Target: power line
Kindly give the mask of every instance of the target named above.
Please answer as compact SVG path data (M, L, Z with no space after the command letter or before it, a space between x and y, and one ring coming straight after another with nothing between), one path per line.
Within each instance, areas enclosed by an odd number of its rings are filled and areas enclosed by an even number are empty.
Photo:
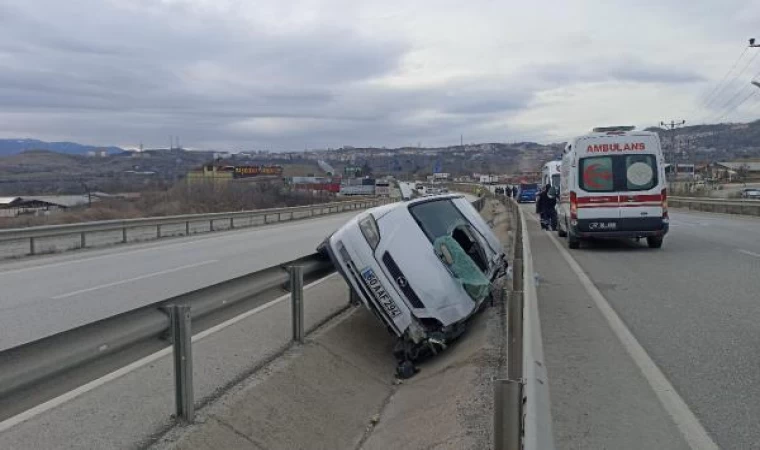
M710 104L714 103L720 96L720 92L724 91L734 84L737 79L742 76L747 69L757 57L760 53L755 53L747 62L739 73L735 75L731 81L723 87L716 97L715 97L709 102L705 104L705 108L709 108Z
M744 47L744 48L740 55L733 64L730 69L729 69L721 80L713 89L708 95L703 98L702 103L706 105L706 103L710 98L714 94L727 78L730 74L736 67L740 61L746 53L750 47Z
M719 117L721 118L734 109L739 106L735 103L732 107L732 103L737 99L745 92L747 91L747 85L745 85L740 89L724 104L718 108L718 113L714 115L711 121L715 121Z
M751 97L753 97L756 93L757 95L757 91L753 90L746 96L735 106L717 119L718 123L720 121L729 114L733 112L737 109L743 104Z

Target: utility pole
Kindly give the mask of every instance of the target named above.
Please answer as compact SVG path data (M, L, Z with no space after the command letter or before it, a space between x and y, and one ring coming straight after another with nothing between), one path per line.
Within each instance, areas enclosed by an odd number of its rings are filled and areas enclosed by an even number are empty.
M671 161L671 179L676 181L678 172L676 160L675 131L676 128L685 125L685 120L678 121L672 120L668 123L661 121L660 126L671 132L671 143L670 147Z

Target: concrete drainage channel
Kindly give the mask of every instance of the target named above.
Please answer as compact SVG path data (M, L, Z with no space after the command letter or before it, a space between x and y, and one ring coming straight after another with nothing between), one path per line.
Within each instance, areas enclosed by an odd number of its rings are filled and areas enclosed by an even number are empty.
M307 337L303 346L294 347L200 411L194 425L174 428L150 448L157 449L210 449L227 448L278 449L408 449L431 448L481 449L493 447L493 380L506 374L505 332L506 320L504 302L497 301L473 319L464 336L443 353L419 364L420 372L414 377L402 382L394 377L396 362L392 355L393 338L370 313L361 308L349 309ZM507 212L501 203L491 199L483 212L502 240L507 240Z

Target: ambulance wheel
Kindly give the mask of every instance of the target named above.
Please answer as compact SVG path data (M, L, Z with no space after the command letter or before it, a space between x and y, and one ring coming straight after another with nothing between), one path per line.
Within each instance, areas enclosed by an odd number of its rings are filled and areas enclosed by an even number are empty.
M567 237L568 239L568 247L571 249L579 249L580 247L580 240L576 237L571 234L573 233L568 233Z
M566 237L567 237L567 231L563 230L563 229L558 223L557 230L558 236L563 238Z
M647 237L647 243L649 248L657 249L662 247L663 241L663 237L661 236L654 236L652 237Z

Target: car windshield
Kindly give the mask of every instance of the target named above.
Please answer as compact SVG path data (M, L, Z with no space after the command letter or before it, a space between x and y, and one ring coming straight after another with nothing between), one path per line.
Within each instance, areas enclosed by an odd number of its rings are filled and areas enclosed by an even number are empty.
M410 212L431 243L440 237L450 235L457 226L468 224L467 220L450 200L435 201L420 203L409 208Z

